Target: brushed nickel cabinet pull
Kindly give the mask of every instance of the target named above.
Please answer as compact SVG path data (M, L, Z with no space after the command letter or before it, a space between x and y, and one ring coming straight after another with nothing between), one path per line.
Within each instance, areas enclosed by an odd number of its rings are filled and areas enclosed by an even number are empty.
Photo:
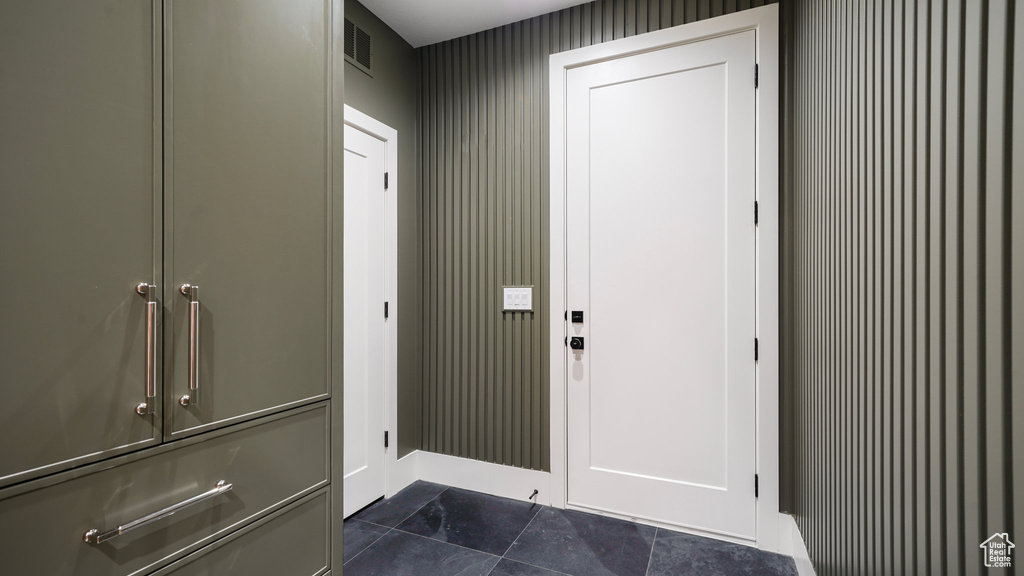
M136 287L136 292L146 299L146 327L145 372L145 401L136 405L135 412L140 415L148 415L155 413L155 407L157 372L156 360L157 352L156 347L157 343L156 336L156 319L158 304L156 297L156 286L140 282Z
M183 284L180 288L181 293L189 299L189 315L188 336L189 340L188 357L188 383L189 393L180 397L179 402L182 406L198 406L200 390L200 305L198 293L198 286Z
M222 480L217 482L213 489L189 498L147 515L102 533L97 529L90 529L83 536L83 540L90 544L99 544L135 529L170 516L183 509L232 490L233 485Z

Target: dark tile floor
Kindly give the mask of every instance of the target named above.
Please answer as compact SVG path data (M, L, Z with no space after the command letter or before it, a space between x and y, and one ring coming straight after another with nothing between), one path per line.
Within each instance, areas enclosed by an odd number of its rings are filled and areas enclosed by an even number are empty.
M390 499L377 502L346 520L344 531L344 573L348 576L600 576L776 575L793 576L797 572L792 558L747 547L576 511L556 509L418 481Z

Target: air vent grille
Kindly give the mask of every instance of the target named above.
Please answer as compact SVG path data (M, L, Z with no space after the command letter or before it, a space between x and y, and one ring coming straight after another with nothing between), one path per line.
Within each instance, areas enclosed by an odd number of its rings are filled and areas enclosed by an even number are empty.
M355 58L355 26L351 20L345 19L344 24L345 24L344 33L344 55L350 58Z
M371 75L372 61L372 39L369 33L356 25L351 20L345 19L345 30L344 47L345 59L356 67L367 74Z
M371 68L371 38L363 29L356 28L356 53L355 57L357 62L369 69Z

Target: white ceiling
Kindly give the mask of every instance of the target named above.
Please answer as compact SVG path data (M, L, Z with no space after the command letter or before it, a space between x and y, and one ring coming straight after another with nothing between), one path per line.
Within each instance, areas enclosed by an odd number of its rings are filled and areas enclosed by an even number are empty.
M486 30L583 3L589 0L361 0L364 5L414 47L419 47Z

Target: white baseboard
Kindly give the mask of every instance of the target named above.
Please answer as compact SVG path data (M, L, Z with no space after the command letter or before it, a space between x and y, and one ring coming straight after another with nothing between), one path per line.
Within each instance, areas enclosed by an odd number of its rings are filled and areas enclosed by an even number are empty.
M521 501L528 501L533 491L537 490L538 494L533 501L543 505L550 505L550 473L514 467L423 451L421 450L407 456L416 456L417 479Z
M417 464L419 451L415 451L398 460L397 455L388 455L389 460L386 475L385 497L390 498L417 480L418 476ZM392 450L397 450L397 448L392 448Z
M794 558L797 570L798 576L815 576L815 572L805 544L794 517L788 514L779 513L779 539L780 553L788 555Z

